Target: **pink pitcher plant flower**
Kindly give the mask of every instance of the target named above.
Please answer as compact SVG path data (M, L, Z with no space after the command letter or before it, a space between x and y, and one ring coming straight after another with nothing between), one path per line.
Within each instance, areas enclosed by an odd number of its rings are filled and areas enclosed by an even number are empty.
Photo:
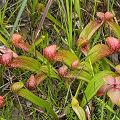
M66 74L68 70L68 67L67 66L63 66L58 69L58 74L60 77L64 77Z
M24 42L22 36L18 34L13 34L12 37L12 44L19 48L25 50L23 51L29 52L30 48L31 48L30 45Z
M31 90L33 90L37 87L37 83L35 78L33 74L32 74L26 83L26 87Z
M114 53L120 50L120 40L114 37L108 37L107 36L106 41L112 53Z
M26 87L30 90L33 90L37 88L42 81L46 79L46 75L42 73L39 73L34 76L33 74L32 74L29 79L28 79L26 83Z
M105 17L105 14L102 12L97 12L97 14L96 14L98 18L102 20L103 21Z
M3 54L7 52L12 52L13 54L13 58L19 57L18 56L15 52L8 48L7 48L3 45L4 46L0 46L0 52Z
M13 59L18 57L18 55L14 52L8 48L4 47L5 46L0 46L0 52L3 53L0 58L0 63L3 65L7 64L5 65L8 67L10 67L11 63Z
M88 39L84 37L80 37L77 41L77 43L76 43L78 48L83 52L86 57L89 49L89 40Z
M79 61L80 60L76 60L72 62L71 67L71 68L76 69L78 67Z
M10 66L12 58L13 58L13 52L7 52L3 54L0 58L0 62L2 65L6 65L8 68Z
M120 76L116 77L110 76L111 75L107 75L103 77L103 79L106 83L106 84L100 87L97 93L98 96L101 96L106 95L104 94L108 92L108 94L113 104L115 104L119 105L120 103L119 104L120 98Z
M106 12L104 16L106 18L104 19L108 21L113 19L114 18L114 14L111 12Z
M114 14L110 12L102 13L104 12L99 12L96 14L99 19L104 22L107 21L112 20L114 18Z
M53 61L54 59L54 58L56 51L57 45L54 44L54 45L49 46L44 49L44 55L48 60Z

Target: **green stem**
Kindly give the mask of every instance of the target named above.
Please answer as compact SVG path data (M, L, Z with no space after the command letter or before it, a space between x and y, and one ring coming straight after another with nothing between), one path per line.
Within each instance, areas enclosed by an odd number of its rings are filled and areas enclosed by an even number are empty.
M101 112L101 119L99 120L103 120L104 111L105 103L105 95L106 95L105 93L103 100Z
M94 10L93 15L93 20L94 20L96 8L97 6L97 1L95 0Z
M110 1L108 0L108 10L109 12L109 7Z
M74 97L75 97L77 100L78 96L80 90L81 84L81 80L78 86L77 90Z
M4 99L10 92L10 91L6 93L3 97Z
M110 10L111 11L112 11L114 3L114 0L112 2L112 4Z

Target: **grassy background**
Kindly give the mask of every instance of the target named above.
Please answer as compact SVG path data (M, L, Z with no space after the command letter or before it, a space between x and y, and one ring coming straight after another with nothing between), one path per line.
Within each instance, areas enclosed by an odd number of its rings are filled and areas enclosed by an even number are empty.
M39 28L39 24L48 1L46 0L33 0L35 1L27 0L15 0L7 1L9 0L1 1L0 20L0 32L2 37L0 44L11 48L12 50L11 35L14 33L18 33L22 35L25 42L32 44L42 36L45 36L45 39L38 44L35 49L39 50L42 54L44 48L49 45L55 44L59 45L57 49L66 49L71 51L77 55L80 59L84 59L84 55L78 50L76 46L76 42L79 37L79 35L83 28L88 24L90 20L97 20L96 12L102 12L111 11L115 14L117 23L120 22L119 12L120 8L120 4L118 0L114 1L114 0L81 0L77 3L73 0L54 0L48 10L48 14L46 14L46 17ZM7 120L39 120L37 119L45 120L49 120L52 118L47 114L43 113L41 109L37 106L21 97L18 96L10 91L10 85L16 81L20 81L24 83L29 79L30 75L35 73L28 71L23 70L25 69L16 69L4 68L3 73L3 77L1 74L1 95L5 95L5 102L4 106L0 111L1 120L3 118ZM71 106L71 99L70 94L66 103L65 103L68 90L68 84L72 81L63 79L59 80L48 77L45 81L39 85L39 87L31 92L36 95L48 101L52 104L54 110L60 115L67 114L61 120L78 120L78 118ZM111 109L115 110L116 114L114 114L105 108L103 114L101 111L101 107L104 103L100 104L99 98L94 97L91 109L91 120L112 120L116 119L117 120L116 116L120 117L120 113L119 109L115 104L115 106L111 103L110 99L106 97L106 104L111 106ZM112 35L113 37L113 33L105 26L98 30L91 39L90 43L91 47L98 43L104 43L105 37ZM25 55L33 57L32 55L27 53L15 47L14 51L19 55ZM84 90L87 84L82 83L81 88L79 94L79 103L83 95ZM76 80L71 87L71 90L74 95L78 85L80 81ZM54 62L52 64L57 70L63 63ZM35 35L40 29L40 31L37 37ZM112 56L110 60L113 60Z

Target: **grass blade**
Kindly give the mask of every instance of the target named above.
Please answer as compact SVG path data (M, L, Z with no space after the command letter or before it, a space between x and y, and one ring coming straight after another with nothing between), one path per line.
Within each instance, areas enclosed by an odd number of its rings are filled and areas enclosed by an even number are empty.
M27 2L27 0L24 0L22 3L22 5L20 9L17 17L12 30L10 34L10 36L8 42L9 42L12 36L12 35L14 32L18 24L20 18L24 9Z
M46 7L42 17L39 24L37 31L35 35L35 39L36 39L41 29L42 25L42 24L44 21L48 11L49 7L51 6L52 0L49 0Z
M69 6L69 0L66 0L67 12L68 21L69 31L68 37L69 43L69 48L72 49L72 0L71 1Z
M6 5L5 3L4 9L2 15L2 24L3 22L5 13L7 5L9 0L7 0Z
M38 0L33 0L32 12L34 13L36 9L36 6L38 2Z
M0 40L8 49L9 47L9 45L5 39L0 35Z
M9 21L13 15L18 9L21 5L22 4L18 5L14 11L12 13L9 18L8 18L6 23L8 24Z
M82 23L81 16L81 12L80 7L81 9L80 1L78 0L73 0L74 6L76 11L79 18L80 28L80 32L82 29Z

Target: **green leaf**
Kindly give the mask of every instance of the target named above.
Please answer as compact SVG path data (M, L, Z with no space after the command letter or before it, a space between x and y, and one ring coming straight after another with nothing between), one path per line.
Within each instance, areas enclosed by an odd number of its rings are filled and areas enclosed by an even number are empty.
M17 58L13 59L12 63L11 61L11 66L9 67L16 68L22 68L30 71L37 72L39 69L41 65L40 66L40 62L30 57L24 56L18 56Z
M98 21L92 21L88 24L86 24L88 25L84 28L79 37L84 37L88 39L89 40L92 36L98 29L99 27L103 25L103 23Z
M96 62L98 60L102 58L111 54L110 49L107 45L102 44L98 44L96 45L89 51L88 56L85 61L87 62L91 62L92 64Z
M46 74L48 75L46 76L49 76L53 78L60 79L58 75L56 70L52 69L54 68L50 66L49 67L45 65L43 66L42 66L39 68L38 73L40 72L41 73L42 72Z
M86 120L85 112L84 112L83 108L79 106L79 103L75 97L73 97L72 99L71 106L72 104L72 108L75 112L80 120Z
M84 107L87 103L87 101L88 103L91 99L96 93L100 87L104 84L105 84L104 80L103 79L102 80L103 76L107 75L116 76L116 74L114 72L105 70L101 72L100 72L93 77L93 79L89 82L87 87L85 91L85 94L82 100L81 107Z
M119 40L120 40L120 27L116 22L112 21L107 21L108 24L113 32L115 33Z
M81 72L77 70L73 70L75 71L68 71L66 75L65 74L65 78L74 79L76 76L76 79L82 80L88 82L92 79L92 76L88 73L82 70Z
M16 94L17 94L22 97L28 100L42 108L43 111L46 112L48 112L46 113L51 115L58 120L58 116L57 115L53 110L51 105L47 102L41 98L40 98L29 91L23 88L21 88L17 90ZM11 87L13 89L14 89L13 86L15 87L17 87L17 85L16 83L14 83ZM18 82L18 84L19 86L20 82ZM15 84L16 84L16 86L14 85Z
M60 61L64 63L70 67L71 67L72 62L76 60L79 60L77 56L73 53L69 51L65 50L58 50L60 51L56 52L55 57L56 57L56 61Z
M0 40L8 49L9 47L9 45L5 39L0 35Z

